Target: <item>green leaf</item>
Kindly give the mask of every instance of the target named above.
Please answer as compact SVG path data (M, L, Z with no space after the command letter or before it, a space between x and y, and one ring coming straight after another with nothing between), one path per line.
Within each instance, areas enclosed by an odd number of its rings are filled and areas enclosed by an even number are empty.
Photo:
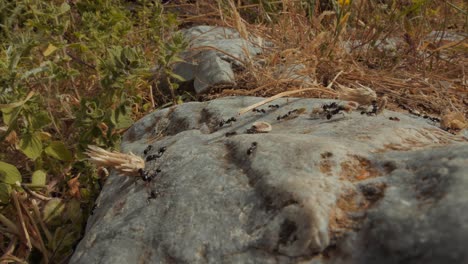
M2 182L8 184L14 184L17 182L21 182L22 178L20 173L16 167L8 163L7 163L0 161L0 182Z
M19 147L22 152L28 157L33 160L36 160L41 154L43 149L42 147L42 143L39 136L35 134L27 134L23 136L23 137L20 141L20 145Z
M58 48L52 44L50 43L49 43L47 48L45 48L47 49L43 51L43 56L47 57L48 56L55 52Z
M64 14L65 13L69 11L70 9L70 5L68 3L64 2L60 7L58 15Z
M73 157L72 153L67 149L63 142L59 141L52 141L45 149L45 153L49 156L59 160L66 161L70 161L74 158Z
M11 185L4 183L0 183L0 204L8 204L8 203L10 199L11 189L12 191Z
M64 217L65 219L77 224L81 224L82 218L82 214L81 205L79 201L75 199L72 199L67 203L66 208L64 215Z
M46 203L43 209L43 219L47 224L52 226L59 225L62 223L62 214L65 208L65 204L62 199L58 198L53 198Z
M43 170L37 170L32 174L32 178L31 183L34 185L45 185L46 183L46 177L47 175L45 171Z
M34 130L38 130L50 124L51 120L49 117L48 113L45 111L40 111L30 117L31 119L31 123L32 127Z
M1 110L3 114L3 121L6 125L11 126L17 118L18 115L22 109L20 107L17 107L13 108L5 108L1 109Z
M169 71L168 74L169 76L177 80L182 82L186 81L184 77L183 79L183 77L179 75Z
M116 110L112 112L111 120L114 125L115 125L115 129L121 129L126 128L131 126L134 122L130 116L126 113L118 108Z

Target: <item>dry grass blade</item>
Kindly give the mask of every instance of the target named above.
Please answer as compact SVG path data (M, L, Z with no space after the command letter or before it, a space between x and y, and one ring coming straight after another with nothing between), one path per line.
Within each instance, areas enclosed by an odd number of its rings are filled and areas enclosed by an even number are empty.
M52 235L48 228L46 226L41 216L40 210L37 203L35 199L31 199L32 207L34 213L36 218L38 221L48 241L51 241L52 239Z
M51 197L47 197L36 192L31 190L27 185L23 184L18 184L20 187L24 189L27 193L35 198L36 198L43 201L48 201L52 199Z
M23 199L23 201L19 204L23 212L23 213L26 217L25 220L29 220L24 222L27 223L27 228L29 232L27 232L31 234L30 236L32 244L35 248L39 249L43 255L45 262L48 263L49 257L49 253L40 234L41 234L35 220L34 220L32 215L29 213L30 211L26 206Z
M11 194L12 197L14 202L14 205L16 209L19 220L19 223L23 232L23 234L25 241L23 241L30 251L32 248L32 246L30 238L28 231L26 227L25 220L23 217L22 211L19 202L17 194L17 192L13 190Z
M16 225L10 220L6 217L0 213L0 223L4 225L7 229L9 233L10 232L15 235L19 235L20 233Z
M376 92L371 89L371 88L364 86L352 89L353 88L348 88L342 85L339 85L340 91L339 99L342 100L347 101L351 101L359 103L361 105L369 105L373 102L371 101L377 100L377 96Z
M131 152L127 154L116 152L110 152L96 146L89 145L86 153L90 158L89 160L99 166L112 167L122 174L126 176L139 176L139 169L144 169L145 165L144 160L140 157L132 153Z
M252 110L253 109L270 102L277 99L294 94L302 92L311 91L313 90L328 93L335 96L337 95L337 93L333 91L321 88L303 88L305 89L300 89L296 90L283 92L252 105L242 109L239 111L238 115L241 115Z

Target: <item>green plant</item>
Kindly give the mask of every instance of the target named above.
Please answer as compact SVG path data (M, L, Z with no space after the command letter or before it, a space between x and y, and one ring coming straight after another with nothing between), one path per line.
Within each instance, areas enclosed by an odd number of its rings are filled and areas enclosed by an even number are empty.
M177 54L185 45L180 37L170 38L177 27L175 16L165 13L161 4L154 1L86 0L73 2L59 1L21 0L0 3L0 139L0 217L2 261L28 261L54 263L61 262L67 258L80 236L99 190L100 178L95 169L85 161L82 153L88 144L98 145L106 148L118 148L121 133L132 124L134 120L155 107L151 102L150 89L154 78L151 70L158 61L165 65L164 70L171 78L177 78L171 71L170 66L177 60Z

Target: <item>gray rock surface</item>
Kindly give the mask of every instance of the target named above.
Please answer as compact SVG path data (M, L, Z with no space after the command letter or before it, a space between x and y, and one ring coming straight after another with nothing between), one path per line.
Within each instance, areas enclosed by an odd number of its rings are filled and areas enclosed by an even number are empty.
M204 93L209 91L213 86L227 84L235 85L233 66L244 67L243 62L248 58L260 54L262 50L259 43L255 44L257 41L253 38L246 40L242 38L238 32L234 29L224 27L204 26L196 26L182 31L182 33L189 44L188 50L182 53L181 56L185 61L176 65L173 72L183 77L187 81L194 81L194 88L197 93Z
M155 112L143 118L126 132L122 146L124 152L131 151L142 156L156 155L163 146L167 148L161 157L148 161L146 171L155 177L149 184L112 173L102 191L94 215L89 219L85 235L69 263L349 263L467 263L468 253L464 248L468 240L468 193L464 191L468 186L468 139L447 133L424 120L403 114L387 111L378 116L369 116L354 112L344 115L338 114L329 120L302 115L276 120L294 109L305 108L309 111L331 100L282 98L273 102L278 108L264 106L266 113L251 112L237 117L238 110L262 99L252 97L233 97L200 103L189 103ZM254 121L267 121L273 126L272 132L265 134L245 134ZM238 121L220 126L220 122L234 116ZM147 200L152 189L157 198ZM391 121L388 117L398 117L400 121ZM226 137L226 133L236 131L235 135Z

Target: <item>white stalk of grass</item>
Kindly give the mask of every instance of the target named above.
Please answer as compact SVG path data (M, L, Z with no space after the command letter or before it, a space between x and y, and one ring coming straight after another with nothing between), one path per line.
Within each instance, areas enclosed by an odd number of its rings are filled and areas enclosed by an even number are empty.
M114 151L114 152L108 151L96 146L90 145L85 153L87 155L90 157L89 160L98 166L107 167L111 167L117 170L121 174L128 176L139 176L139 170L144 169L145 165L145 161L140 157L136 155L131 152L127 154Z

